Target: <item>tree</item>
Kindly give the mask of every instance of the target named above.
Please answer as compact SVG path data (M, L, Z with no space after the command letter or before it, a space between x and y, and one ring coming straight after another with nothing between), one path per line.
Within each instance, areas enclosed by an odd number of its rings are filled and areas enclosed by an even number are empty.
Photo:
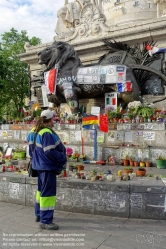
M41 40L37 37L33 37L30 39L27 35L27 31L23 30L20 33L13 28L9 32L5 32L2 36L0 47L0 87L0 94L3 89L3 97L1 93L0 114L2 109L4 112L9 112L10 114L15 112L19 115L19 110L23 107L25 98L29 97L30 87L29 83L30 79L28 67L28 64L20 61L17 55L25 52L24 46L27 41L31 45L35 46L36 45L41 44Z

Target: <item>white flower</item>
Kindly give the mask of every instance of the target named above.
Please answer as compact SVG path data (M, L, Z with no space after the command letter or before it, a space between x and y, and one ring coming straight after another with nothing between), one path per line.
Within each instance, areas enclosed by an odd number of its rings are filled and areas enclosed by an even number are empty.
M128 107L129 109L133 107L134 108L139 107L137 106L142 106L142 103L139 101L132 101L134 102L130 102L128 105Z

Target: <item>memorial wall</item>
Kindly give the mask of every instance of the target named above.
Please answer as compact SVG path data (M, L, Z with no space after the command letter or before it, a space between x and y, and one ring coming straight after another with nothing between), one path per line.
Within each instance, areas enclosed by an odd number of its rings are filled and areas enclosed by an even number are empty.
M57 13L58 20L55 28L56 34L54 38L50 38L50 43L33 47L25 44L25 53L18 55L20 60L29 64L31 80L31 101L40 103L41 108L47 108L41 95L40 89L44 82L42 75L43 71L46 70L46 65L38 63L38 57L37 53L48 47L54 42L67 42L74 48L78 55L83 66L92 66L98 62L100 57L108 52L107 45L103 40L126 43L132 46L139 43L141 47L144 41L156 41L159 48L166 47L165 37L166 33L165 25L166 11L166 3L159 1L150 1L146 2L141 0L129 1L118 0L114 1L108 0L90 0L88 1L80 0L70 2L66 1L64 5ZM134 178L129 181L115 181L111 182L105 180L92 182L89 180L70 178L57 180L57 209L65 211L78 212L125 217L143 218L162 219L166 219L166 188L164 182L153 177ZM82 128L82 124L55 123L54 129L66 146L71 148L81 154L86 154L86 160L93 161L94 159L106 162L106 165L99 166L87 164L85 168L87 171L95 167L101 172L109 170L116 175L118 170L122 170L122 159L127 155L131 157L146 158L150 156L153 167L147 169L148 174L165 174L165 169L156 169L156 159L160 154L166 159L166 146L165 141L166 131L165 122L156 122L132 123L109 123L108 132L103 132L99 130ZM37 180L24 175L19 175L13 172L0 173L0 200L25 205L34 205ZM13 125L2 125L0 132L0 146L4 146L5 142L9 148L15 149L18 145L22 147L27 145L24 142L32 124L28 125L25 124ZM157 101L165 96L165 85L160 78L156 78L151 83L147 82L144 89L143 94L150 101ZM92 106L99 106L102 111L105 107L105 99L103 95L96 98L91 97L79 99L79 105L85 107L89 114ZM165 53L162 53L160 62L153 64L158 72L162 71L165 72ZM166 100L161 101L155 104L159 109L166 108ZM111 164L110 157L114 157L115 164ZM125 52L121 58L124 62L125 56ZM95 134L97 135L95 145L94 140ZM119 64L114 59L112 63ZM72 10L68 16L68 9ZM37 92L40 92L39 97Z

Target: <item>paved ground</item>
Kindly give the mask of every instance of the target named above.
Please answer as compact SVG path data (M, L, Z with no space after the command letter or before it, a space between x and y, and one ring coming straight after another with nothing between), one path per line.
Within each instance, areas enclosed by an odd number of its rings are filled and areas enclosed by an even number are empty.
M33 248L38 249L42 247L45 249L54 248L62 249L64 248L68 249L73 248L78 249L122 249L148 249L152 248L157 249L162 249L166 248L166 220L162 221L152 220L146 220L126 218L114 218L103 216L98 216L87 214L71 213L67 212L55 211L55 215L54 221L59 224L60 228L58 231L39 230L39 224L34 221L33 207L23 206L4 202L0 202L0 249L17 248L25 249Z

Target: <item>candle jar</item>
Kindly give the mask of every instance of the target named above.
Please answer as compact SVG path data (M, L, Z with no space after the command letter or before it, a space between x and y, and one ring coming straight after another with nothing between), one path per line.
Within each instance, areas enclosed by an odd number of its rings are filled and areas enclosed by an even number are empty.
M108 176L107 174L107 180L109 181L113 181L113 175L109 174Z
M63 177L66 178L67 177L67 173L65 169L63 172Z

